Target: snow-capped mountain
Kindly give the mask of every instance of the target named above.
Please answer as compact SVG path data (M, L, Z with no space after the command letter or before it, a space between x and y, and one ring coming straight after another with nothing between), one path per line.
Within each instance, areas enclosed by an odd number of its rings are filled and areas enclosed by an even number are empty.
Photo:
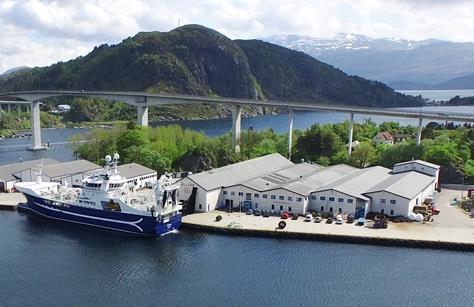
M474 43L458 43L433 39L417 41L400 38L373 38L362 35L349 33L341 33L325 39L299 35L277 35L265 38L263 40L289 48L302 51L322 61L332 65L348 73L388 83L424 83L428 86L474 73Z

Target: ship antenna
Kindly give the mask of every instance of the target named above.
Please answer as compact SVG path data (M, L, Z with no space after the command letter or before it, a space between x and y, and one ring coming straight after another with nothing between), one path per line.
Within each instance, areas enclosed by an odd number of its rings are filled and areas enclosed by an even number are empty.
M41 159L41 161L39 165L38 166L38 172L35 173L36 177L36 182L37 184L41 184L42 182L42 171L43 163L43 159Z
M115 153L113 158L114 160L114 170L115 174L118 174L118 168L117 170L118 161L120 157L121 156L117 153Z

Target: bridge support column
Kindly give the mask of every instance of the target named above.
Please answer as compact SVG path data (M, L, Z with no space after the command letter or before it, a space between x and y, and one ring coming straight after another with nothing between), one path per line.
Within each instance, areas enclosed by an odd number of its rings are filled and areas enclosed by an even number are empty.
M7 104L7 112L10 113L11 113L11 104Z
M148 126L148 106L137 105L138 123L138 125L143 126Z
M288 126L288 159L291 160L292 148L292 142L293 124L293 111L291 108L289 111L289 116L288 121L289 119Z
M241 116L242 106L237 104L235 104L232 116L233 121L232 132L232 145L234 149L235 152L238 153L240 152L240 147L241 127Z
M40 102L38 101L34 101L32 102L31 103L31 115L32 137L32 146L30 149L34 151L43 150L47 148L43 146L42 146L41 142L40 109Z
M17 106L17 112L20 114L22 111L21 106L19 103Z
M416 145L420 146L421 145L421 141L422 125L422 118L419 118L419 121L417 134Z
M353 134L353 129L354 117L354 113L350 113L349 130L349 135L348 152L349 156L350 156L352 152Z

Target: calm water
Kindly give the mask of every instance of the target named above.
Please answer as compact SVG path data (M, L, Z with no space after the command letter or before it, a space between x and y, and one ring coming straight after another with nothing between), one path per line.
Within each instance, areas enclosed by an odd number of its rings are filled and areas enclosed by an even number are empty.
M157 239L136 238L57 223L48 223L16 212L0 211L0 306L137 306L141 305L172 306L282 306L355 305L474 306L472 287L474 280L474 253L353 245L323 242L223 236L183 231ZM85 133L87 129L43 129L43 142L50 140L55 149L39 152L29 152L24 149L31 143L28 139L0 140L0 164L18 161L19 155L25 160L43 157L51 157L61 161L73 159L71 151L64 144L72 134ZM324 123L340 122L347 119L347 115L334 113L295 113L294 127L304 129L317 122ZM287 128L287 115L243 118L243 130L251 126L257 129L271 128L278 132L285 132ZM211 137L231 131L231 120L177 122L182 126L204 132ZM386 118L372 117L377 122L391 120ZM402 124L417 124L405 119ZM473 107L461 111L474 112ZM356 121L363 121L364 117L356 117Z
M184 231L157 239L144 239L119 235L61 224L48 223L19 213L0 211L0 231L2 235L0 242L0 305L11 306L256 306L341 306L345 305L400 306L473 306L472 285L474 281L474 254L461 252L354 245L313 241L286 240L201 234Z
M436 101L447 101L456 96L465 97L474 96L474 90L399 90L399 92L409 95L417 96L420 95L425 98Z

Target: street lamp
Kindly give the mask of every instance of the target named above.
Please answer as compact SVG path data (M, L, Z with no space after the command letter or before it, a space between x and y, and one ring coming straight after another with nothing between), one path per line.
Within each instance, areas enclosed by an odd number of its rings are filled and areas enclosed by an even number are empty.
M464 189L464 173L460 170L458 170L455 172L461 175L461 200L463 199Z

